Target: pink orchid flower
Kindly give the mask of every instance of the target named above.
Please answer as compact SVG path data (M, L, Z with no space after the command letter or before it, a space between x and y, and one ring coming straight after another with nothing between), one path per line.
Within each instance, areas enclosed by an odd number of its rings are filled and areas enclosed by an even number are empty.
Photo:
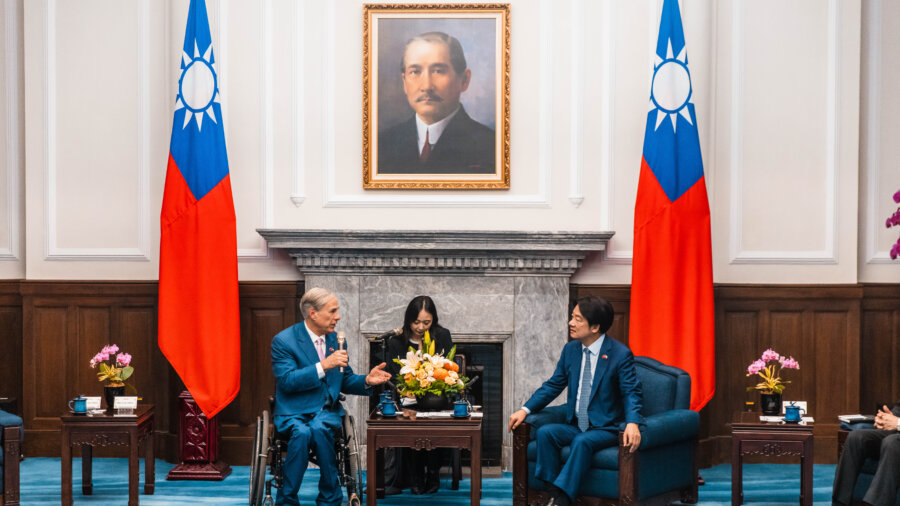
M765 368L765 362L762 360L755 360L748 368L748 375L754 375L758 373Z
M778 360L782 357L778 353L771 349L767 349L762 355L762 361L767 362L775 360Z

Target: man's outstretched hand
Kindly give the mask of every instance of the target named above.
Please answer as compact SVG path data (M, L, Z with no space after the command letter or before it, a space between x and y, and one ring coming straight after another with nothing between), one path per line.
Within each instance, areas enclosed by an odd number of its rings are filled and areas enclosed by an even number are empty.
M387 363L383 362L373 368L372 368L368 375L366 376L365 381L367 385L379 385L384 383L391 379L391 374L384 370Z

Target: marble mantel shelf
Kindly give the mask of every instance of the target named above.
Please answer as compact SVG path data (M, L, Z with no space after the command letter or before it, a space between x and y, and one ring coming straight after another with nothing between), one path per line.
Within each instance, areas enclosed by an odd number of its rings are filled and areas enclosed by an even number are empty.
M258 233L266 239L270 248L285 249L295 261L299 270L305 274L327 273L366 274L475 274L557 275L569 276L581 266L581 262L588 253L604 250L614 232L549 232L493 231L351 230L312 230L258 229Z

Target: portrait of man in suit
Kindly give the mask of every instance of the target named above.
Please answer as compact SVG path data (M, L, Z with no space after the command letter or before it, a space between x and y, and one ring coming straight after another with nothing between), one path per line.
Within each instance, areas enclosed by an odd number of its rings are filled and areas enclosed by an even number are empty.
M460 42L457 38L440 31L420 33L406 43L400 62L399 80L412 113L407 120L387 128L379 134L378 147L379 174L408 174L412 173L435 174L491 174L495 172L496 160L496 135L493 129L471 118L460 101L461 95L468 89L473 77Z
M510 189L510 35L509 4L364 4L363 95L363 146L362 183L364 189L470 189L479 190Z
M348 351L339 348L335 327L340 318L338 299L334 294L322 288L312 288L303 295L300 302L300 309L304 320L278 333L272 341L271 350L273 372L276 382L276 402L274 412L274 423L278 431L289 435L287 455L284 461L284 486L278 490L276 504L299 505L298 492L308 464L310 449L316 454L320 468L319 490L316 505L340 505L343 498L335 462L335 434L341 427L344 411L339 401L340 394L370 395L372 386L384 383L391 378L383 363L375 367L366 375L355 374L349 364Z
M642 389L635 370L633 354L629 348L605 334L613 322L614 311L610 302L595 296L587 296L578 299L569 324L569 336L573 339L564 346L553 375L541 385L521 408L510 416L509 427L510 432L525 420L528 414L542 410L567 388L566 411L566 424L546 424L537 429L537 455L535 476L548 483L551 497L547 505L570 505L577 496L584 473L590 468L590 461L596 451L618 444L618 431L624 430L623 445L633 452L639 447L641 440L640 425L645 421L640 413L642 406ZM561 465L561 449L570 446L568 461Z

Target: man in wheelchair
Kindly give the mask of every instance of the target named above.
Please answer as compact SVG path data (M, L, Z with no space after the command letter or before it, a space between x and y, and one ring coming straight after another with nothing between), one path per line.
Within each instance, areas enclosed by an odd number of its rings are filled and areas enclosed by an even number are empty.
M370 396L372 386L382 384L390 379L390 374L384 370L385 362L373 368L367 375L354 374L348 362L348 352L339 346L334 328L340 319L338 300L334 294L322 288L312 288L302 296L300 306L304 321L287 328L274 337L271 347L273 370L276 382L276 399L274 411L274 423L278 432L289 436L284 468L283 487L278 490L276 505L299 505L298 492L309 461L309 452L314 452L320 468L319 491L316 501L317 505L340 505L343 496L336 467L335 444L335 433L341 429L343 409L339 401L342 393Z

